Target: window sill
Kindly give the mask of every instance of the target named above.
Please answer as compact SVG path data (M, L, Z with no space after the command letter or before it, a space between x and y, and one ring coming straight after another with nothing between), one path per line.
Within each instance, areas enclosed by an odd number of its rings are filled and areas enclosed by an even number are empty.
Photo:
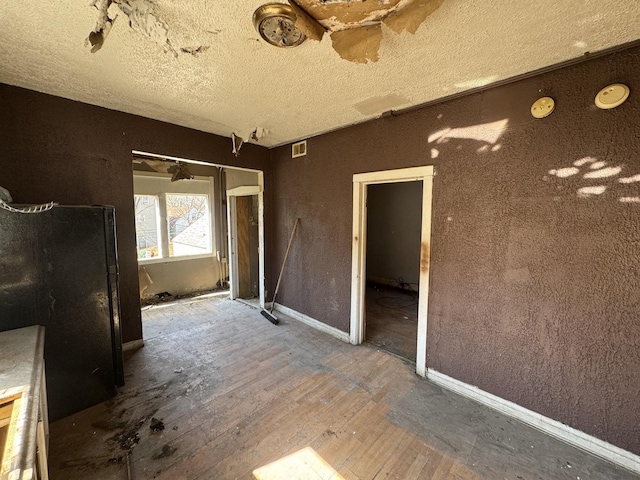
M183 261L202 259L209 258L215 258L215 256L212 252L207 254L196 255L161 258L138 259L138 265L145 265L163 263L171 263Z

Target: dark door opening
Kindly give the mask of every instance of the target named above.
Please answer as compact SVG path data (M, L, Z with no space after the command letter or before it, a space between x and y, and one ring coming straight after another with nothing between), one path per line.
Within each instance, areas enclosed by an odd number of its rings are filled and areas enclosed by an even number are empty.
M418 307L422 214L422 181L414 181L369 185L367 193L367 233L365 311L366 319L365 340L380 348L412 361L416 361L418 317Z

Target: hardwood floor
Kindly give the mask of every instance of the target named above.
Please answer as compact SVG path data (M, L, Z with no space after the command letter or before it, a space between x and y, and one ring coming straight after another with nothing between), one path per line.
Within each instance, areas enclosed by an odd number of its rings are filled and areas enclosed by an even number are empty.
M368 283L365 297L366 319L366 341L384 350L388 351L413 362L416 361L418 309L418 298L417 293L385 285Z
M278 313L281 324L274 327L255 308L220 298L159 305L144 312L145 347L126 357L126 383L115 399L51 424L50 473L52 480L95 479L128 479L128 466L133 479L252 479L252 471L309 446L345 480L416 479L638 479L634 475L547 436L520 423L417 377L409 363L370 346L351 346ZM293 479L290 472L274 478Z

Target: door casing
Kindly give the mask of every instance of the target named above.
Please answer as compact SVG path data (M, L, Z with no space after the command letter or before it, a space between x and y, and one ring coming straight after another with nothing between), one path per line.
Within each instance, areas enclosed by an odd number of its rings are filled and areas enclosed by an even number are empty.
M426 362L428 300L429 283L431 240L431 215L433 180L434 172L433 166L423 166L410 168L355 174L353 178L353 212L351 309L350 322L350 343L357 345L365 341L365 308L367 221L367 186L373 184L393 183L415 181L423 181L420 270L419 287L416 373L425 378L427 369Z
M228 241L229 254L230 298L237 299L239 290L238 281L237 242L237 217L236 198L240 196L252 196L257 195L258 199L258 226L259 248L259 287L260 307L264 309L265 303L265 272L264 263L265 259L264 250L264 205L263 182L263 172L258 172L258 186L241 186L226 191L227 199Z

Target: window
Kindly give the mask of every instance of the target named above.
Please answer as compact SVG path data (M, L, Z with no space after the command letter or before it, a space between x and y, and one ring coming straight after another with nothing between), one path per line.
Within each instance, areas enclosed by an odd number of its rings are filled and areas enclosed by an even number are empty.
M213 235L212 204L213 180L209 177L200 177L187 181L171 182L171 178L165 175L146 173L134 174L135 217L138 255L138 262L146 263L178 261L196 257L213 255L215 240Z
M136 222L136 234L138 259L162 258L162 251L160 243L159 220L159 200L157 196L145 195L134 195L135 214Z
M176 257L212 253L211 240L211 228L209 210L209 195L195 194L166 194L167 225L169 244L169 257Z

